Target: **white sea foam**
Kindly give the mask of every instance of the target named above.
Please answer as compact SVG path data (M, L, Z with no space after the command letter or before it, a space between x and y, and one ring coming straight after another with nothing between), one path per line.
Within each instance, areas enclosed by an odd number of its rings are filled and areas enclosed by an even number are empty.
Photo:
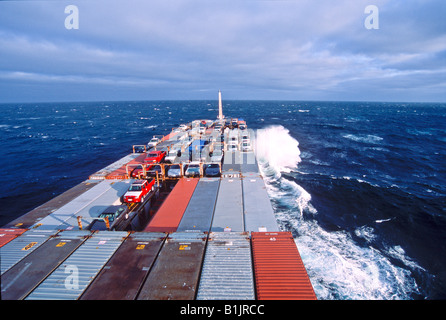
M272 126L258 130L255 144L255 148L257 157L260 161L267 161L269 166L271 166L278 172L289 172L291 169L296 168L298 163L301 162L300 153L298 146L299 144L297 140L292 137L287 129L282 126Z
M363 135L359 134L359 135L350 134L341 135L345 138L358 142L368 143L372 144L376 144L381 143L379 142L383 140L383 138L375 135Z
M259 130L257 137L257 153L261 170L276 214L276 218L282 230L289 230L297 234L295 241L306 267L318 299L366 299L371 300L408 299L411 293L418 293L418 288L409 270L394 265L389 259L389 255L405 263L415 264L400 247L393 247L384 253L379 251L371 245L376 238L374 226L364 226L357 228L354 232L355 236L365 239L369 246L358 245L348 231L327 231L320 226L317 220L310 218L319 214L311 202L311 195L294 181L282 176L281 172L288 172L297 173L297 167L301 160L297 142L284 127L275 126ZM389 220L376 220L377 224ZM348 175L343 179L352 179Z

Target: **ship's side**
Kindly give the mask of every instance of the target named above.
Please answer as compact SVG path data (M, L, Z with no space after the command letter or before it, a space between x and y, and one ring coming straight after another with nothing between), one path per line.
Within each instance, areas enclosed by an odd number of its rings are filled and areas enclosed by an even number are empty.
M223 117L220 99L218 120L197 120L174 129L164 137L149 137L150 145L133 146L133 152L89 176L86 180L62 194L0 228L1 278L1 297L6 300L35 299L170 300L297 299L317 299L291 233L279 229L255 155L255 134L242 119Z

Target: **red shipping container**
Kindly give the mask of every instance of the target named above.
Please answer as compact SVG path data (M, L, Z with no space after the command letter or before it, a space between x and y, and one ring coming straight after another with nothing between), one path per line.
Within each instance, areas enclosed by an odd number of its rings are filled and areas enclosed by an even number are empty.
M317 299L312 285L293 238L291 232L252 232L251 236L253 256L254 272L256 285L257 299L262 300L315 300Z
M26 231L26 229L3 228L2 228L0 228L0 247L4 246L6 244Z
M199 179L197 178L181 178L170 193L157 212L144 230L148 232L175 232L181 220L194 191Z

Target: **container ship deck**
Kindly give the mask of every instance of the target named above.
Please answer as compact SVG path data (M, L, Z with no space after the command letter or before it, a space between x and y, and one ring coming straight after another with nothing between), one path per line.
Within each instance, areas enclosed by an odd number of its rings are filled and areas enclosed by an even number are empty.
M279 230L255 154L255 132L241 119L223 117L220 93L218 120L197 120L174 129L164 137L153 137L146 146L133 145L133 152L93 174L80 184L0 228L1 280L1 299L6 300L274 300L315 300L316 296L291 232Z

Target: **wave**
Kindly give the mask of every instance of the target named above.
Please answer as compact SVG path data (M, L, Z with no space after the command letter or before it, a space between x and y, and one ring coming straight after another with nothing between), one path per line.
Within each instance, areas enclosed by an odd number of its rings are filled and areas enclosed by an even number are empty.
M306 267L317 296L320 300L343 299L365 299L369 300L410 299L411 294L418 294L419 290L410 270L396 266L390 259L398 259L411 268L418 267L405 253L401 247L392 247L383 252L373 247L372 243L376 240L375 229L371 226L358 227L351 235L347 230L329 231L325 230L318 222L317 215L321 214L312 204L312 195L296 182L294 178L298 173L297 166L301 161L298 141L289 135L289 131L280 125L258 130L257 138L259 166L265 181L268 193L271 199L280 229L292 231L295 241ZM353 237L364 239L366 245L357 243ZM377 224L388 220L376 220ZM343 177L349 181L351 177Z
M268 162L268 165L272 167L277 173L284 172L290 172L291 169L296 168L298 163L301 162L300 153L298 146L299 144L297 140L292 137L287 129L279 125L274 126L270 126L266 128L257 130L255 143L255 147L257 158L260 161Z
M353 141L366 143L373 144L379 144L383 139L384 138L374 135L358 135L350 134L346 134L341 136L345 138Z

